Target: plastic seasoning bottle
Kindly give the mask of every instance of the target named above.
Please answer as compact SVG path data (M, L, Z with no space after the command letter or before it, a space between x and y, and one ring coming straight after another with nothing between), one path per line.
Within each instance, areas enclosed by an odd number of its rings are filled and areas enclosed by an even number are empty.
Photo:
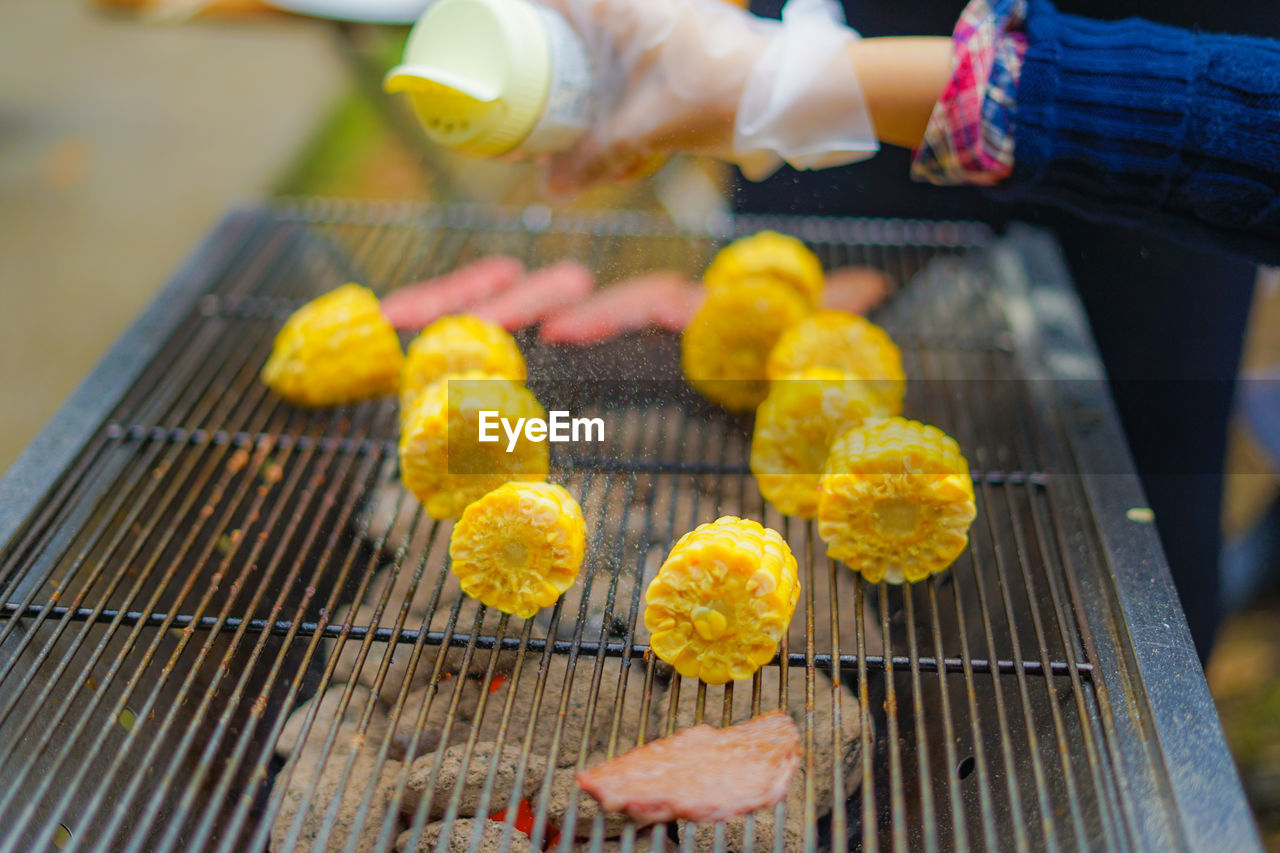
M390 70L383 83L387 92L406 92L427 135L436 143L465 154L491 158L510 153L533 154L567 151L589 126L593 102L593 74L583 42L560 14L528 0L436 0L423 14L410 32L402 63Z

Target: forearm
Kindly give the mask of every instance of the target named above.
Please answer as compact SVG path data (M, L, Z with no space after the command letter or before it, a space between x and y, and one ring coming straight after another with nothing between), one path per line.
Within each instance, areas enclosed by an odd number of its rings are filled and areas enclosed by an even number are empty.
M847 54L854 68L877 138L882 142L912 149L920 143L931 113L951 74L952 42L948 37L879 37L859 40L850 44ZM659 134L663 143L673 149L695 152L724 149L732 138L736 115L731 111L709 111L693 123L684 118L680 124Z
M801 171L854 163L872 155L880 142L914 148L924 135L933 107L951 74L951 40L944 38L858 38L824 0L790 0L782 21L764 20L724 3L677 0L541 0L566 15L588 44L594 60L606 68L594 123L571 150L552 157L546 188L560 194L632 175L655 157L686 152L717 156L738 164L745 175L758 180L785 163Z
M884 37L863 39L850 45L849 50L876 134L881 142L914 149L921 142L932 110L951 76L952 40L945 37Z

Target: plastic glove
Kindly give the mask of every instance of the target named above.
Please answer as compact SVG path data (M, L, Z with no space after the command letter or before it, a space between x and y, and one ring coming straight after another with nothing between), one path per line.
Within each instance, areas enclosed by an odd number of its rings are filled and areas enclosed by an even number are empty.
M859 34L845 26L835 0L790 0L781 22L759 18L720 0L539 0L565 16L587 45L596 74L596 116L594 125L571 151L553 157L548 175L548 189L559 194L575 192L593 184L632 177L645 171L657 156L679 152L711 154L738 164L749 178L760 180L775 171L783 161L801 169L822 168L861 160L878 150L877 142L848 49Z

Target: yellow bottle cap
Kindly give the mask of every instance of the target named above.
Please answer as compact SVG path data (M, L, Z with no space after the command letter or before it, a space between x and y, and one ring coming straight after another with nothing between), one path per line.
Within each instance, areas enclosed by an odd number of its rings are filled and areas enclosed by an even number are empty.
M436 0L413 27L406 46L403 63L391 69L384 81L385 91L407 93L427 135L439 144L464 153L480 156L497 156L511 151L532 132L546 103L551 69L548 41L537 12L527 0Z

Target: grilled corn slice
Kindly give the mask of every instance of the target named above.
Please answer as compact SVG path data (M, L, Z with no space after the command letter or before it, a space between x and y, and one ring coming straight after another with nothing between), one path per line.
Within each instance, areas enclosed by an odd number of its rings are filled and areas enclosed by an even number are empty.
M381 314L377 297L367 288L349 283L306 304L291 315L275 338L272 351L261 372L263 382L295 405L313 407L344 404L395 392L404 359L394 328Z
M824 310L815 313L787 330L780 338L768 357L766 373L769 379L775 379L813 367L826 367L867 379L884 400L893 415L900 413L906 389L906 381L900 351L883 329L860 316L844 311Z
M840 560L872 582L914 582L944 570L965 550L968 529L976 514L969 466L955 441L937 428L897 417L844 432L832 446L822 480L818 512L818 529L831 557Z
M527 619L542 608L552 605L575 581L581 568L585 546L585 522L579 505L562 486L546 483L508 482L468 505L453 530L450 543L451 571L460 579L462 591L488 606Z
M748 677L773 657L793 615L799 593L797 563L785 540L776 532L750 520L727 516L699 526L679 539L646 591L644 619L653 652L682 674L715 684Z
M521 382L527 377L525 360L514 338L501 326L470 315L452 315L441 318L428 326L409 344L401 377L400 392L402 411L408 411L424 387L446 376L473 370Z
M434 518L456 518L469 503L508 481L538 481L546 479L549 466L548 444L520 437L508 453L508 439L490 416L490 435L498 435L498 441L480 442L480 412L495 412L515 425L517 418L545 418L547 414L531 392L515 381L471 371L428 385L402 420L399 454L402 481Z
M751 448L750 465L762 493L781 513L814 519L818 510L819 485L829 449L837 435L868 420L888 418L889 411L877 393L866 382L829 368L811 368L770 383L769 395L758 409Z
M766 359L783 332L804 318L810 312L807 303L789 287L775 282L758 280L712 292L692 320L682 336L681 358L683 370L690 383L709 399L732 411L744 412L752 410L762 402L768 390L765 368Z
M718 252L704 273L703 282L712 291L727 287L735 287L754 280L770 280L787 284L814 306L820 302L825 285L825 276L819 259L798 239L768 229L733 242Z

